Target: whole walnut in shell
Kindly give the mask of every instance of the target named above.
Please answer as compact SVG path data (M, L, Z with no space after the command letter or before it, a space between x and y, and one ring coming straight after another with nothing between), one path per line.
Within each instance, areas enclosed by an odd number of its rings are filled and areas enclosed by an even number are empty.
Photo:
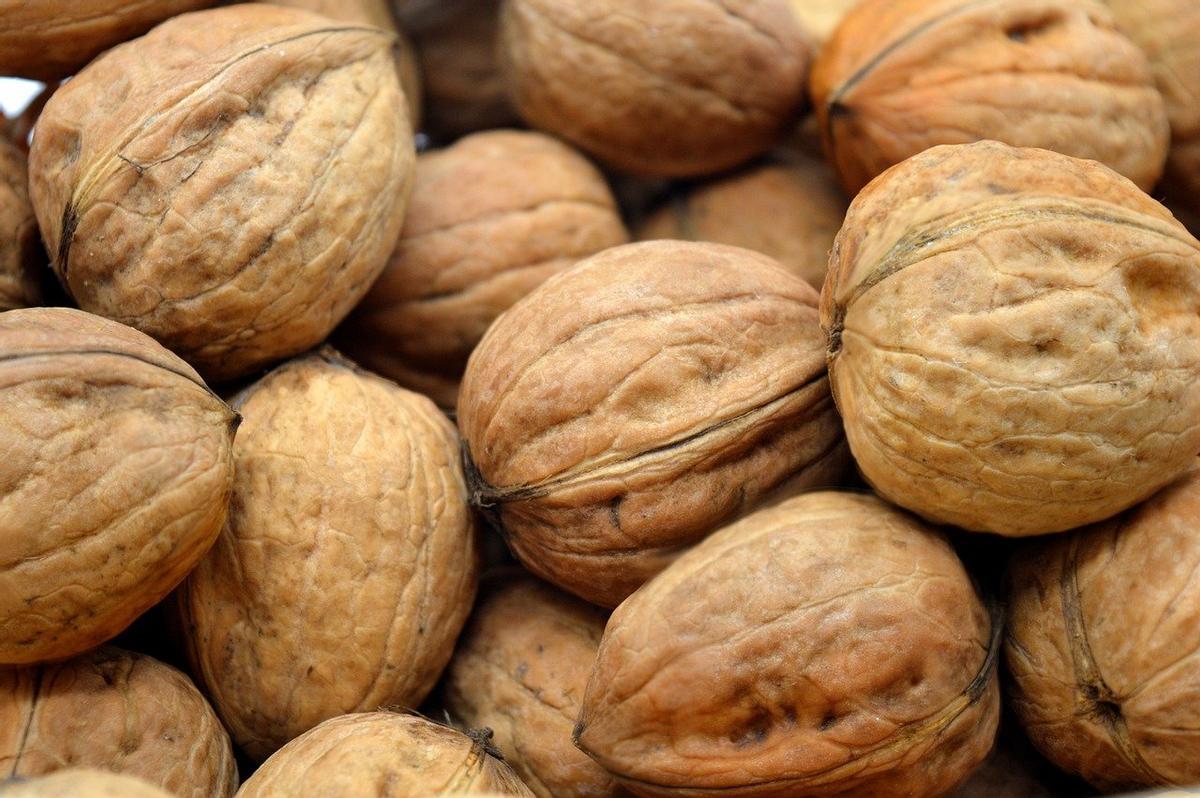
M27 168L25 155L17 146L0 137L0 312L16 308L37 305L41 299L40 285L36 272L39 256L38 229L27 191Z
M181 798L232 798L237 788L237 773L229 738L204 698L183 673L152 658L112 647L103 647L77 658L50 665L0 669L0 771L11 775L33 777L72 767L96 768L139 777Z
M851 195L889 167L932 146L995 139L1016 146L1044 148L1077 157L1099 160L1149 191L1161 175L1170 139L1167 115L1144 53L1116 29L1111 13L1095 0L864 0L847 15L820 54L812 74L811 91L826 150Z
M647 3L642 0L507 0L501 11L501 50L515 105L528 124L562 137L616 169L651 176L685 176L715 172L737 164L772 147L801 110L812 45L784 0L678 0L668 3Z
M0 466L0 664L20 664L73 656L112 638L174 588L212 545L226 516L233 476L231 445L237 417L185 363L136 330L76 310L40 308L0 313L0 427L5 433Z
M605 623L602 612L533 578L510 571L496 573L487 584L456 650L445 680L446 706L458 721L471 728L491 728L494 733L493 742L516 772L539 798L597 798L620 795L612 776L572 745L572 732Z
M521 796L534 795L488 745L486 733L470 736L418 717L386 712L344 715L324 722L289 743L264 763L239 791L238 798L298 798L315 795L325 798L386 798L400 796L499 794Z
M576 151L541 133L495 130L470 136L445 150L424 153L417 159L416 180L401 239L386 269L340 330L338 344L359 362L405 386L429 395L442 407L454 408L466 360L493 321L505 310L551 276L587 256L629 241L615 202L601 174Z
M1200 513L1200 470L1195 470L1145 503L1107 522L1021 549L1011 568L1010 619L1005 652L1013 682L1012 705L1036 746L1057 765L1108 791L1126 787L1194 784L1200 782L1200 636L1200 540L1195 529Z
M415 154L391 53L394 36L380 29L330 20L307 12L257 4L245 4L179 16L96 60L54 94L39 119L30 156L31 196L55 271L80 307L148 332L213 380L232 379L318 344L359 300L382 269L400 233Z
M995 666L1000 635L945 537L869 495L821 492L799 496L753 514L707 538L623 603L608 621L575 732L577 744L638 795L816 796L820 795L939 796L956 786L984 759L992 745L999 717L999 694Z
M282 365L233 400L244 419L234 450L236 474L230 517L215 546L176 593L177 607L192 667L238 745L252 758L262 760L285 743L329 717L384 706L416 706L433 687L471 610L477 582L477 545L460 464L458 439L452 424L428 400L354 367L329 349Z
M473 502L487 511L504 533L513 552L533 573L594 603L613 607L687 548L776 490L832 485L840 478L846 459L840 423L830 398L814 290L765 256L732 247L684 242L648 242L609 249L548 280L497 320L470 358L459 399L458 420L467 450Z
M885 173L854 200L834 250L822 300L822 323L829 333L829 374L852 451L863 475L883 496L932 520L1013 536L1061 531L1109 517L1147 497L1190 467L1200 442L1200 245L1163 207L1107 167L1045 151L985 143L934 148Z
M34 779L0 782L0 795L4 798L174 798L170 794L137 777L117 774L101 770L85 768L72 768Z

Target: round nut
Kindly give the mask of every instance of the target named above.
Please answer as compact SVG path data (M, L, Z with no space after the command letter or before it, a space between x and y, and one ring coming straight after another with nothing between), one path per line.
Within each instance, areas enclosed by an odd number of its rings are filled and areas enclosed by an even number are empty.
M418 717L384 712L347 715L330 719L290 742L264 763L239 790L238 798L295 798L316 794L329 798L386 798L397 795L454 795L490 793L519 796L534 796L491 748L484 733L469 736Z
M184 673L149 657L112 647L102 647L78 658L51 665L0 670L0 770L13 775L31 777L52 773L65 767L91 767L139 777L180 798L232 798L237 788L237 771L229 739L210 706Z
M416 180L401 239L385 271L339 331L338 344L357 361L411 389L421 391L447 409L456 406L460 380L470 354L498 315L549 277L585 257L629 240L615 202L601 174L577 152L547 136L533 132L495 131L468 136L446 150L423 153L417 160Z
M1149 191L1161 176L1169 144L1169 123L1146 56L1116 28L1111 13L1094 0L865 0L849 12L813 66L811 91L825 147L848 192L852 195L887 168L934 145L997 139L1011 145L1042 148L1102 162Z
M5 798L175 798L168 793L139 778L100 770L84 768L72 768L34 779L24 779L0 782L0 797Z
M0 312L11 309L36 305L41 302L41 291L37 273L39 254L38 229L27 191L27 170L26 157L17 146L0 137Z
M141 333L73 309L13 310L0 315L0 429L6 430L0 466L0 664L21 664L73 656L112 638L174 588L212 545L226 516L233 476L231 445L237 417L186 364Z
M466 446L473 502L491 515L516 555L535 574L594 603L614 606L688 547L781 487L794 489L835 484L847 460L840 423L830 398L814 290L764 255L715 244L648 242L609 249L548 280L497 320L469 360L457 415Z
M1200 544L1195 525L1200 513L1200 469L1193 472L1128 513L1087 529L1031 544L1019 552L1011 568L1010 621L1005 654L1013 680L1012 706L1035 745L1055 764L1108 791L1141 786L1187 785L1200 782L1200 743L1195 732L1200 720L1200 568Z
M869 495L818 492L790 499L719 531L679 559L620 606L608 621L575 732L577 744L638 795L816 796L820 795L937 796L949 791L983 761L992 746L1000 713L996 668L1000 632L975 593L970 579L945 537Z
M470 611L477 583L477 545L460 464L458 438L452 425L428 400L360 370L328 349L278 367L233 400L245 419L234 447L236 473L230 517L216 545L175 594L192 668L238 744L252 759L262 760L290 740L329 717L384 706L416 707L433 686L452 654L456 638Z
M986 143L934 148L885 173L854 200L835 247L822 301L822 323L829 335L830 377L852 451L863 475L883 496L932 520L1015 537L1061 531L1109 517L1147 497L1190 467L1200 442L1200 245L1163 207L1107 167L1044 151Z
M57 274L80 307L148 332L213 380L232 379L318 344L359 300L382 269L399 235L416 155L391 54L393 36L379 29L331 21L308 12L250 3L180 16L93 62L52 96L38 122L30 157L30 187L41 230Z
M715 172L735 165L769 149L783 134L802 106L812 46L785 0L758 0L752 3L697 0L651 4L638 0L508 0L501 10L501 51L516 106L527 123L568 140L615 168L647 176L685 176Z

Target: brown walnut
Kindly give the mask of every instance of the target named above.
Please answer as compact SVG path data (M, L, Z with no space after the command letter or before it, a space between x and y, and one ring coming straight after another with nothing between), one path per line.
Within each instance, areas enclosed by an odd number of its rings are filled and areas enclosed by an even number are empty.
M27 171L26 156L17 146L0 137L0 312L11 309L36 305L41 301L41 289L36 270L45 263L39 263L40 251L37 225L27 191Z
M934 148L885 173L854 200L835 246L822 300L822 323L828 332L831 382L852 451L863 475L883 496L932 520L1013 536L1057 532L1106 518L1140 501L1185 472L1200 447L1200 244L1159 204L1105 166L1045 151L986 142Z
M71 768L33 779L8 781L0 781L0 797L5 798L176 798L170 794L137 777L117 774L101 770L85 768Z

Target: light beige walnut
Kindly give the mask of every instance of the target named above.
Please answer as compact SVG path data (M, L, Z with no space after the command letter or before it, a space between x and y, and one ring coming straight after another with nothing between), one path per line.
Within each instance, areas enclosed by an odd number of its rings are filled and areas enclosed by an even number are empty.
M40 304L41 291L37 270L44 263L39 263L40 252L37 223L28 196L26 155L15 145L0 136L0 311Z
M818 41L823 42L828 39L844 16L857 4L858 0L790 0L790 5L804 28L814 35Z
M452 424L428 400L362 370L327 349L282 365L233 400L244 419L234 450L236 472L230 517L216 545L176 593L176 604L193 670L238 744L252 759L262 760L290 740L332 716L386 706L416 707L431 689L452 654L454 642L469 613L477 584L477 545L460 464L458 439Z
M608 621L575 732L576 743L635 793L645 796L872 796L882 798L944 795L967 777L993 746L1000 708L997 674L999 623L990 619L966 572L945 537L870 495L818 492L790 499L719 531L687 553L620 606Z
M407 387L424 393L444 408L456 406L460 378L470 354L496 317L547 279L585 257L628 241L628 234L603 176L576 151L540 132L494 131L468 136L445 150L424 153L418 158L415 184L401 239L384 272L338 332L338 344L359 362Z
M34 779L5 782L0 782L0 795L4 798L173 798L170 794L137 777L117 774L101 770L82 768L72 768Z
M77 310L40 308L0 313L0 429L4 430L0 474L0 664L21 664L73 656L111 639L172 590L211 547L226 516L233 479L232 439L238 418L185 363L139 332Z
M1167 116L1147 58L1136 45L1118 31L1110 11L1095 0L864 0L848 13L822 51L812 72L811 92L826 151L851 195L887 168L932 146L995 139L1015 146L1043 148L1104 163L1149 191L1161 176L1171 136Z
M179 16L96 60L52 96L39 119L30 156L30 189L42 234L58 276L80 307L148 332L213 380L232 379L319 344L363 295L384 266L400 232L415 159L412 136L391 54L394 37L385 31L274 6L245 4Z
M388 798L392 796L461 795L493 794L519 796L534 795L491 748L484 733L469 736L418 717L384 712L343 715L325 722L289 743L264 763L239 791L238 798L301 798L318 795L324 798Z
M938 522L1015 537L1061 531L1109 517L1151 495L1185 471L1200 448L1200 244L1159 204L1103 165L1049 152L985 143L934 148L885 173L854 200L835 246L822 300L822 323L829 335L829 376L861 474L887 498Z
M141 778L179 798L232 798L237 788L237 772L228 736L203 696L183 673L150 657L106 646L69 661L36 667L0 669L0 773L33 778L68 768L95 768Z

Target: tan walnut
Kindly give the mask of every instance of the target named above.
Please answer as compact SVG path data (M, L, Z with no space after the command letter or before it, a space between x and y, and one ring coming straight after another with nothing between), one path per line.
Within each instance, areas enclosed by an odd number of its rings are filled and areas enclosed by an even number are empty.
M316 794L326 798L390 798L397 795L471 795L489 793L518 796L534 796L491 747L484 732L470 736L415 716L382 712L375 712L334 717L295 739L267 760L245 783L237 798L297 798Z
M812 46L785 0L686 0L670 3L647 3L642 0L507 0L501 10L501 52L515 105L528 124L566 139L612 167L645 176L687 176L714 172L733 166L772 147L801 109Z
M884 496L935 521L1012 536L1057 532L1106 518L1140 501L1185 472L1200 445L1200 245L1164 208L1128 181L1100 164L1039 150L983 143L933 148L884 174L854 200L835 246L822 300L822 323L828 332L830 377L852 451L863 475Z
M575 732L577 744L637 794L647 796L712 795L774 797L849 795L882 798L943 795L965 779L992 748L999 717L998 659L999 628L977 596L971 581L945 537L873 496L816 491L753 514L707 538L622 604L608 621Z
M0 669L0 772L29 778L72 767L96 768L139 777L180 798L232 798L237 788L237 772L229 738L206 700L183 673L152 658L113 647L103 647L71 660L50 665Z
M37 224L28 194L26 155L15 145L0 136L0 312L11 309L36 305L41 302L41 290L37 269L42 266Z
M30 156L30 188L42 233L58 276L80 307L148 332L213 380L232 379L318 344L365 293L384 265L399 236L414 162L413 141L391 55L394 36L377 28L331 21L312 13L258 4L244 4L179 16L95 61L53 95L39 119Z
M1195 676L1200 670L1200 544L1195 523L1200 514L1200 470L1195 470L1144 504L1106 522L1021 549L1011 569L1010 621L1004 653L1013 679L1012 706L1036 746L1060 768L1079 774L1104 791L1140 786L1185 785L1200 783L1200 683Z
M468 361L457 417L466 447L473 502L489 513L522 563L537 575L592 602L613 607L685 549L782 486L795 489L837 484L846 460L841 425L831 401L813 289L764 255L723 245L682 242L648 242L609 249L548 280L497 320Z
M0 782L0 797L5 798L176 798L170 794L142 779L97 769L76 767L37 778Z
M864 0L847 15L820 54L812 74L811 91L826 150L849 193L854 194L885 169L932 146L995 139L1016 146L1044 148L1077 157L1099 160L1149 191L1161 175L1169 144L1169 122L1145 54L1116 29L1111 13L1095 0Z
M0 664L21 664L73 656L114 637L176 586L212 545L225 519L233 478L232 440L237 417L185 363L136 330L76 310L40 308L0 313L0 428L5 432L0 478Z
M447 149L423 153L417 160L415 185L399 243L381 277L339 330L338 345L359 362L411 389L421 391L445 408L454 408L466 360L489 326L501 313L548 278L585 257L629 240L605 178L583 157L559 141L535 132L493 131L468 136Z
M612 776L572 745L572 733L606 619L601 611L538 580L511 569L489 577L448 670L445 682L445 705L457 720L469 728L491 728L494 733L493 742L514 770L539 798L604 798L620 795Z
M280 366L233 400L244 418L234 450L236 473L230 517L215 546L176 593L176 605L193 669L240 748L260 762L292 738L332 716L384 706L416 707L430 690L450 658L456 638L470 611L477 585L477 545L460 464L458 437L452 424L428 400L362 370L327 349Z

